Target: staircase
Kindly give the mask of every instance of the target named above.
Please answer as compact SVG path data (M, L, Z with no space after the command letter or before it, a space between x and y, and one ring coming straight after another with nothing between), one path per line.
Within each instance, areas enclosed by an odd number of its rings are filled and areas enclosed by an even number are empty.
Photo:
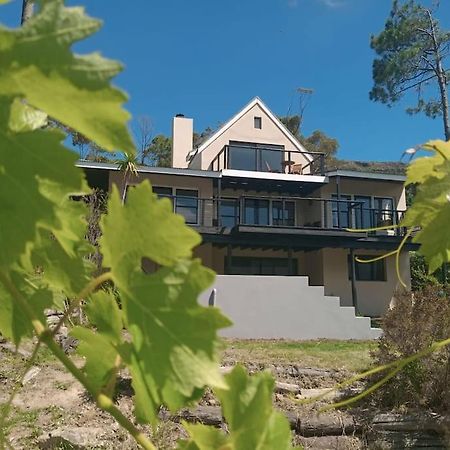
M325 296L324 286L310 286L308 277L258 276L230 275L218 275L214 286L200 297L200 302L205 305L213 304L221 309L233 322L233 327L222 330L221 335L225 337L253 339L259 338L305 340L310 339L371 340L380 337L381 329L372 328L370 318L356 316L354 307L341 306L339 297Z

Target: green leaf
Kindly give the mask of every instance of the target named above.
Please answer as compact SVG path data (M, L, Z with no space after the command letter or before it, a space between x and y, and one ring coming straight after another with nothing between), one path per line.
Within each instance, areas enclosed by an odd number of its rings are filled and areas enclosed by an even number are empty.
M216 449L225 450L233 450L234 447L225 434L218 429L211 426L207 426L202 424L195 424L183 423L183 426L186 430L191 438L191 440L185 440L178 442L178 450L212 450Z
M120 310L114 297L110 294L103 291L99 291L91 296L87 303L86 308L87 316L91 324L96 326L97 332L81 327L75 327L70 334L81 341L76 351L87 359L83 369L92 384L98 391L106 389L105 393L111 396L113 392L117 372L120 367L120 362L118 348L121 344L122 322Z
M32 336L34 330L32 323L28 318L26 312L21 308L19 303L9 290L7 290L6 286L0 283L0 333L7 338L12 340L17 346L23 338ZM28 304L31 309L44 324L45 322L44 309L52 307L53 301L53 295L49 290L34 287L25 281L22 273L12 271L8 277L18 295L22 296Z
M424 256L429 266L429 272L432 273L445 262L450 260L450 234L448 230L450 222L450 144L442 141L432 141L425 147L436 152L435 156L419 159L412 163L407 174L407 183L418 183L417 193L411 206L408 210L402 225L409 227L420 227L412 241L422 244L419 251Z
M141 268L142 258L146 257L158 264L165 266L174 264L179 259L192 257L192 249L201 242L200 236L193 230L185 225L184 220L181 216L173 214L173 209L169 199L158 199L156 195L152 194L150 183L146 180L135 188L129 190L126 203L123 205L117 189L114 185L108 204L108 214L103 217L101 224L103 235L100 240L105 266L113 268L114 277L116 281L127 280L129 272Z
M62 0L41 1L41 10L20 28L12 30L0 26L0 95L13 95L26 98L29 104L45 112L51 117L83 134L104 149L111 151L120 149L131 154L135 152L133 143L126 126L129 116L120 106L128 99L122 92L110 86L109 81L122 69L118 63L104 59L100 55L74 56L69 48L78 41L89 36L100 28L101 22L85 15L82 8L65 8Z
M38 130L15 133L4 127L10 121L12 100L0 97L0 203L2 207L0 218L0 266L8 264L16 260L24 250L26 243L34 240L37 227L42 227L54 233L66 233L65 225L60 216L63 212L56 211L57 206L68 200L69 194L77 194L88 190L82 172L75 167L76 155L61 145L62 133L55 130ZM13 107L17 110L17 104Z
M204 386L225 387L218 369L218 346L217 329L229 326L230 322L215 308L206 308L198 305L197 300L199 294L212 283L214 277L211 271L201 266L199 260L194 261L181 261L172 268L163 268L153 275L149 275L136 271L132 273L127 287L120 283L121 297L125 318L132 340L123 356L133 377L133 386L136 392L135 401L137 419L146 422L155 420L158 407L163 404L174 411L200 397Z
M281 450L292 449L292 438L289 423L283 414L274 410L272 400L274 380L270 373L265 372L249 377L244 368L237 366L231 373L225 376L228 389L215 389L221 403L223 414L228 426L229 436L221 435L219 431L210 429L202 425L186 426L191 440L182 442L179 448L185 450L245 450L249 449L270 450L274 449Z
M108 387L112 378L115 386L115 380L117 372L119 368L116 364L118 360L118 352L116 348L105 335L77 325L70 333L74 338L79 339L80 342L76 351L87 359L83 369L94 389L98 392L103 389L108 389L105 393L111 396L112 392Z

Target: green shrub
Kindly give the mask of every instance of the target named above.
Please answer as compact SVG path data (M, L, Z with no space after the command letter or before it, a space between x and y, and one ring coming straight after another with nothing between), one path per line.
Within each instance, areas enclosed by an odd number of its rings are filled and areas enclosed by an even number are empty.
M377 348L372 354L375 365L383 365L401 359L428 348L433 343L448 338L450 334L450 290L434 286L426 286L420 291L413 294L405 293L399 296L397 304L383 317L383 327L384 335L380 340ZM423 407L443 412L450 410L450 349L446 348L410 363L374 394L373 399L378 406L391 408L405 406L410 408ZM380 379L384 375L377 375L377 380L371 379L370 384Z

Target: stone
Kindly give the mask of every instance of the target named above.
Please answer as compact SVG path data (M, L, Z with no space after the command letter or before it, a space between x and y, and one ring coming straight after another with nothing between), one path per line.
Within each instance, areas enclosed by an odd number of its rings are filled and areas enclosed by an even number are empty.
M24 377L22 382L22 386L23 386L27 384L31 381L41 372L41 368L40 368L36 366L32 366L26 373Z
M69 448L75 450L84 450L101 447L105 445L101 438L102 434L104 433L104 429L97 427L65 427L56 429L50 433L42 435L38 440L39 448L43 450L50 450L62 448Z

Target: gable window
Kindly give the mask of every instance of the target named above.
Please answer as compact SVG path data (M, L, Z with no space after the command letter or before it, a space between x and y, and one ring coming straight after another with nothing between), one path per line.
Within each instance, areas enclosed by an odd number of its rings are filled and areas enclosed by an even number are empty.
M355 281L386 281L386 268L384 259L368 263L357 262L355 258ZM374 255L358 255L355 257L362 260L366 260L374 258ZM349 279L353 278L352 277L351 262L349 255L348 262Z
M230 141L230 144L226 147L228 148L227 159L227 168L241 170L269 172L283 173L283 164L284 146L281 145L250 143L235 141Z
M262 129L262 117L255 116L254 119L254 128L257 129Z

